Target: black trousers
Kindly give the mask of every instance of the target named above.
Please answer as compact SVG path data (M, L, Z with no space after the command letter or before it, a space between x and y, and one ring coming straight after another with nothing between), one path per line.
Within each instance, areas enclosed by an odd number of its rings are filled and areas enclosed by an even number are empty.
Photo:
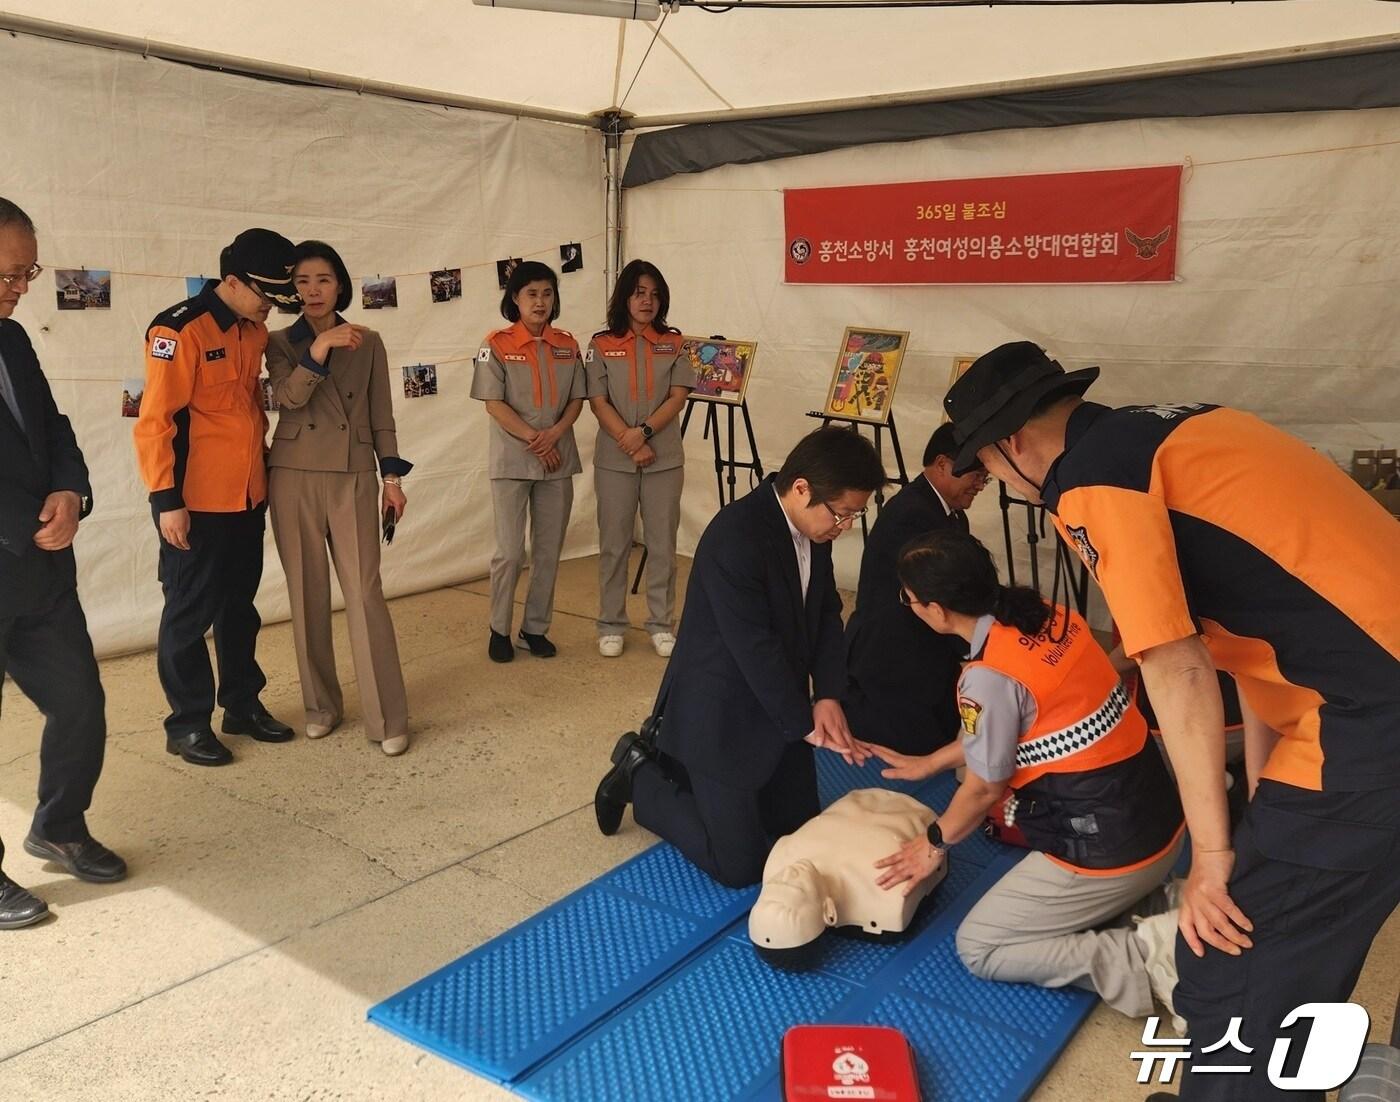
M697 774L685 775L683 768L668 760L663 765L649 762L639 767L633 778L633 805L635 821L677 847L692 863L721 883L734 888L759 883L767 856L778 839L799 827L820 812L813 747L801 742L789 745L770 779L759 789L736 788Z
M952 742L958 731L956 710L950 706L928 707L924 709L892 708L864 689L853 675L848 682L841 704L851 731L859 740L884 746L903 754L926 755ZM948 701L956 700L956 689L949 688Z
M52 842L84 841L89 837L84 817L102 768L106 739L105 698L83 610L76 589L69 587L55 594L51 601L28 614L0 620L0 680L7 671L15 683L46 717L40 748L38 803L33 822L33 832ZM5 846L0 841L0 862Z
M256 639L261 623L254 601L261 579L264 551L265 505L235 513L190 512L189 552L180 550L160 539L159 574L165 600L158 636L157 659L159 677L171 710L165 721L167 736L174 737L209 728L216 700L214 679L204 635L212 627L218 666L218 705L231 713L246 713L255 707L266 680L255 658Z
M1270 1084L1267 1068L1276 1040L1284 1036L1279 1024L1293 1009L1310 1002L1347 1002L1375 936L1400 901L1400 792L1390 790L1344 793L1315 792L1262 780L1234 837L1236 858L1229 894L1253 925L1253 946L1236 958L1208 947L1204 958L1197 959L1179 936L1177 944L1179 983L1174 998L1175 1010L1188 1021L1194 1067L1213 1065L1251 1066L1251 1073L1182 1073L1182 1100L1322 1102L1323 1091L1286 1091ZM1200 1051L1224 1037L1233 1017L1241 1018L1240 1041L1254 1052L1247 1056L1229 1044L1206 1056ZM1302 1050L1305 1035L1290 1028L1291 1047Z

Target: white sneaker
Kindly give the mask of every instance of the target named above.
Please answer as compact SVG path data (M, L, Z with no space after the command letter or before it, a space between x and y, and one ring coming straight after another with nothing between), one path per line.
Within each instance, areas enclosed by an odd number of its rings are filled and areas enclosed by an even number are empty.
M615 634L600 636L598 642L599 654L605 657L619 657L624 651L624 636Z
M664 658L670 658L676 642L676 636L670 632L656 632L651 635L652 646L656 654Z
M1186 1022L1175 1014L1173 999L1178 980L1175 951L1178 929L1179 911L1174 909L1143 919L1134 918L1136 925L1135 934L1144 947L1146 958L1145 966L1153 994L1172 1017L1172 1023L1180 1035L1185 1035Z

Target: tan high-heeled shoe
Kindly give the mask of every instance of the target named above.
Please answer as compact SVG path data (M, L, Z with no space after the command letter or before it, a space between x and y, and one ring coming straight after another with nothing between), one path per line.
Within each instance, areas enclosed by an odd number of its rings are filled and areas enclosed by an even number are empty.
M409 740L406 734L385 739L379 744L383 753L388 756L397 756L402 754L409 748Z

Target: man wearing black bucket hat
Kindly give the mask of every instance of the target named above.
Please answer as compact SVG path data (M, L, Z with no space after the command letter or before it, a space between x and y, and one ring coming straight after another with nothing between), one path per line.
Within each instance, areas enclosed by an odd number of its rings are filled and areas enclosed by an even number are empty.
M223 765L233 756L214 735L211 724L216 689L203 634L212 626L219 667L217 702L224 710L222 731L268 742L287 742L294 732L269 714L258 699L266 681L254 657L260 622L254 602L262 571L267 482L264 451L267 426L260 379L263 353L268 339L265 321L274 305L296 306L298 300L292 284L293 244L267 229L248 229L220 253L221 280L207 282L201 292L156 316L146 333L146 385L133 438L160 540L159 576L166 598L158 636L158 672L171 709L165 721L166 750L196 765Z
M1172 760L1193 843L1193 862L1180 907L1175 1008L1189 1022L1196 1071L1251 1062L1249 1074L1185 1074L1183 1099L1322 1099L1321 1090L1283 1093L1266 1071L1283 1020L1300 1004L1347 1000L1376 933L1400 901L1400 760L1394 742L1400 719L1400 526L1333 464L1296 439L1242 412L1206 404L1162 404L1111 409L1082 399L1099 368L1067 373L1034 344L1016 341L981 356L950 390L944 403L959 440L958 470L981 464L1030 501L1045 503L1063 539L1078 552L1103 589L1128 653L1139 662ZM1223 721L1216 668L1231 673L1256 714L1279 734L1242 823L1231 840L1226 809ZM1234 1018L1242 1019L1237 1037L1255 1054L1248 1062L1233 1045L1220 1044Z

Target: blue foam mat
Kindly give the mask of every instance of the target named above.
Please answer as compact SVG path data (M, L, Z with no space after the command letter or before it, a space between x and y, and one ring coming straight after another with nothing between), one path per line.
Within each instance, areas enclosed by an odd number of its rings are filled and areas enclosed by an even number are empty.
M608 1097L633 1100L738 1099L768 1102L780 1098L777 1060L782 1032L795 1023L831 1021L893 1025L903 1030L916 1048L925 1099L1011 1100L1028 1094L1096 1001L1084 992L978 981L958 961L952 944L957 925L984 892L1023 854L977 834L953 849L948 877L901 942L885 944L827 936L817 968L800 976L779 972L760 961L747 941L746 916L758 889L731 890L714 883L667 844L655 846L370 1010L370 1021L538 1102L577 1102ZM941 811L957 787L951 776L916 784L880 779L878 763L858 769L825 752L816 758L823 805L856 788L880 786L909 792Z

